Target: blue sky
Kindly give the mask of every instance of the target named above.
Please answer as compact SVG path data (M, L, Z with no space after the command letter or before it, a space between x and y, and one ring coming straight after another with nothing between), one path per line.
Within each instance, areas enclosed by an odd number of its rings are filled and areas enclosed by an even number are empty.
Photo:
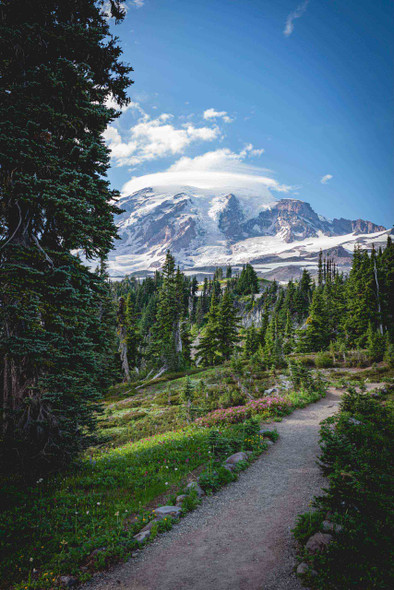
M178 184L242 186L252 191L270 192L275 197L293 197L310 202L317 212L328 217L366 218L389 227L394 223L393 192L394 179L393 102L394 9L391 0L211 0L127 0L128 9L125 21L113 29L121 40L125 60L133 66L135 84L128 90L132 103L105 135L112 150L112 165L109 176L114 187L128 192L146 185Z

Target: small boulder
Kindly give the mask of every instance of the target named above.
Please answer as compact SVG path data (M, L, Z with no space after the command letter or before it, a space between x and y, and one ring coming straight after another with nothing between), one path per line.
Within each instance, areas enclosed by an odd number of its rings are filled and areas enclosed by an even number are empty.
M61 576L60 579L60 584L65 588L69 588L74 586L77 585L77 579L71 576Z
M182 509L180 506L163 506L156 509L155 508L155 513L156 519L161 520L167 517L178 517L181 515Z
M197 482L191 482L186 486L186 490L194 490L197 492L197 496L200 498L205 495L205 493L202 488L201 488Z
M273 441L269 439L265 439L264 441L268 446L269 447L275 444L274 443Z
M186 494L182 494L178 496L177 495L176 501L176 505L181 505L187 496Z
M296 571L297 575L301 575L300 576L304 575L308 572L309 568L308 564L305 562L301 562L298 566Z
M248 457L246 453L241 451L234 454L227 458L225 462L226 464L235 465L240 462L246 460L247 460Z
M143 543L150 537L150 530L143 530L141 531L133 537L137 542L142 544Z
M310 552L313 553L324 551L332 540L333 536L330 534L326 534L318 532L309 538L305 546L305 549Z
M263 395L266 396L277 394L280 392L279 388L277 387L273 387L266 390L265 390Z
M328 520L324 520L321 527L323 532L328 533L334 532L335 533L339 533L341 532L343 528L341 525L331 522Z
M160 520L159 518L155 518L146 525L145 526L140 532L151 531L152 528L154 524Z

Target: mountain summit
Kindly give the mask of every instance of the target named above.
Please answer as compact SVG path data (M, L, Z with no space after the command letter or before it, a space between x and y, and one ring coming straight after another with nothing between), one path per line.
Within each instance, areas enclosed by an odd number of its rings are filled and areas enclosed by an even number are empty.
M171 187L155 188L148 187L121 198L118 204L122 212L118 215L119 240L109 258L111 276L121 276L138 271L153 271L161 266L167 249L171 250L181 268L195 272L210 272L215 266L230 264L237 266L251 261L261 275L285 279L298 276L302 268L309 267L313 271L320 248L336 258L340 266L348 267L355 243L366 247L384 242L388 232L385 227L363 220L334 219L329 220L317 214L308 203L292 198L278 199L249 195L243 191L223 193L191 187Z

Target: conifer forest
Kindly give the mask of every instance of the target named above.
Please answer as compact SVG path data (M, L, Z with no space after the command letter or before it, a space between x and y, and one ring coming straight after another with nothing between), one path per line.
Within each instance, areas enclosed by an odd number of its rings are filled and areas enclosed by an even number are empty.
M286 442L287 424L310 408L334 408L315 429L322 448L319 462L325 489L302 503L290 527L293 562L285 570L309 589L364 590L392 588L392 521L394 370L394 245L389 231L385 244L356 244L346 273L332 253L320 250L316 270L306 265L298 279L282 281L264 278L251 263L220 265L206 273L186 269L171 249L163 250L163 263L149 272L128 274L115 280L109 271L108 256L116 243L119 193L108 179L112 155L103 133L130 108L134 71L122 54L122 42L114 33L134 5L142 8L144 3L96 0L0 0L0 554L0 589L29 590L112 587L95 576L138 556L154 538L159 553L161 537L197 508L203 516L205 497L235 489ZM240 588L236 578L226 586L207 585L191 575L189 585L146 582L145 589ZM131 576L122 588L140 588ZM277 471L285 469L278 454ZM271 585L277 590L299 586Z

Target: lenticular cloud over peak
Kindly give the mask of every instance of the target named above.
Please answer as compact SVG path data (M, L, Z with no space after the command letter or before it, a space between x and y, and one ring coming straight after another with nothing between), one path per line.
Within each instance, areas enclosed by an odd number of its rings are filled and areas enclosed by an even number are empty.
M262 150L256 150L249 144L241 152L237 153L225 148L203 154L194 158L183 157L165 171L133 178L123 186L122 194L127 195L147 187L158 187L191 186L201 189L213 190L217 192L236 192L240 194L250 193L273 198L271 191L288 193L291 187L280 183L267 174L271 172L266 169L249 164L244 161L248 155L261 155Z

